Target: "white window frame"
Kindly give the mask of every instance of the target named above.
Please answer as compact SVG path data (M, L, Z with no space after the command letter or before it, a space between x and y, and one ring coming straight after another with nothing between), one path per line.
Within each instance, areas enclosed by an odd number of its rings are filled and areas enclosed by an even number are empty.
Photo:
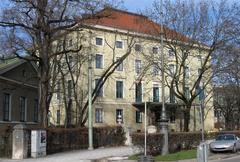
M103 36L96 36L94 40L94 44L97 46L101 46L100 47L104 46L105 42L105 40ZM96 40L98 38L102 39L102 45L97 45Z
M169 59L170 57L171 59L175 57L175 54L173 50L171 49L169 49L168 52ZM172 55L172 53L173 53L173 54Z
M136 43L134 46L134 48L135 52L140 53L143 51L143 48L141 44L140 43ZM140 47L140 51L137 51L136 49L136 45L139 45Z
M98 96L99 98L103 98L104 96L104 84L102 87L102 96ZM98 77L94 79L94 89L96 86L96 80L99 79L101 78L99 78Z
M122 61L121 64L118 65L123 65L122 66L122 70L118 70L118 68L119 66L116 68L116 71L121 72L125 71L124 70L124 61ZM122 57L116 57L116 61L121 58Z
M121 110L122 112L122 117L121 115L122 119L122 122L120 124L123 124L124 122L124 112L123 108L118 108L115 110L116 114L117 115L118 115L117 112L117 110ZM116 123L119 124L118 121L117 122L118 117L116 115Z
M115 43L116 49L124 49L124 41L122 40L116 40ZM122 48L118 48L117 46L117 42L122 42Z
M104 69L104 55L101 53L96 53L95 56L95 69ZM96 57L97 55L101 55L102 57L102 67L101 68L97 68L96 65Z
M157 54L159 53L159 47L155 46L152 47L152 52L153 54ZM155 47L157 50L157 52L155 53L154 52Z
M104 112L103 108L99 107L97 107L96 109L95 107L95 123L100 123L104 123ZM101 114L101 121L99 122L100 121L97 122L96 117L96 113L97 111L96 110L101 110L102 111Z
M153 94L153 88L155 87L159 88L159 102L161 102L161 87L159 83L157 82L152 82L152 102L154 97Z
M176 67L175 64L169 64L168 67L169 65L169 69L170 75L174 75L176 71ZM173 68L174 69L170 69L171 65ZM173 71L172 72L172 70L173 70Z
M186 77L186 79L189 79L190 78L190 67L189 66L186 66L184 68L185 77ZM188 73L185 73L186 67L188 69ZM188 76L187 75L188 75ZM187 77L186 76L187 76Z
M3 95L8 94L9 96L9 111L8 109L9 112L8 117L8 121L5 122L7 122L11 121L11 115L12 105L12 101L11 103L12 99L12 95L9 93L3 93ZM3 117L2 121L4 121L4 115L1 117ZM4 113L4 112L3 111L3 113Z
M135 59L134 62L134 70L137 75L141 74L142 70L142 66L143 68L142 64L142 60L138 59ZM141 72L137 73L137 67L136 69L137 65L136 67L137 63L136 65L137 61L141 62L140 63L140 71Z
M124 85L124 81L122 80L116 80L115 83L115 98L118 99L124 99L125 97ZM121 81L123 83L123 87L122 98L117 98L117 81Z
M24 110L25 115L24 113L25 117L24 115L24 119L25 120L21 121L21 111L20 114L20 121L23 122L27 122L27 105L28 101L27 103L27 98L23 96L20 96L19 99L20 102L22 97L23 98L24 98L25 103L24 107L25 105ZM21 106L21 102L20 105ZM21 108L22 107L20 107L20 108Z

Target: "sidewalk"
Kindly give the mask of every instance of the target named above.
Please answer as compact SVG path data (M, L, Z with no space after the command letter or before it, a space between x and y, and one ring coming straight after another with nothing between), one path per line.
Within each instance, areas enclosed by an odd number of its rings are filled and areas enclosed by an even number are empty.
M0 158L0 162L137 162L134 160L127 160L127 157L131 155L136 154L140 152L140 150L135 147L125 146L123 147L122 147L100 148L92 150L78 150L72 151L53 154L42 158L36 158L38 159L32 158L20 160L4 159ZM236 156L240 156L240 153L233 154L229 153L217 153L219 154L214 154L210 156L209 157L209 161L214 161L222 159L230 158ZM190 159L186 160L181 160L175 162L196 162L196 159Z
M25 159L21 160L3 159L0 158L0 162L83 162L102 161L106 161L104 160L96 160L98 159L102 159L108 157L126 157L131 155L136 154L139 152L137 148L124 146L125 147L118 147L104 148L100 148L92 150L78 150L60 153L58 153L46 156L46 157L34 159L34 158Z

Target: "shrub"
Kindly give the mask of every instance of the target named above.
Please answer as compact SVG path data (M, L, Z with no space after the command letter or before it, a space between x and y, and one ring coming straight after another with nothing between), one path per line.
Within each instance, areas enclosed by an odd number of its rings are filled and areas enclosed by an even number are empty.
M12 128L7 126L6 127L2 127L0 130L0 157L11 157L12 153Z
M197 147L201 141L201 132L172 132L170 133L169 134L169 152L171 153L176 152L182 150L186 150L193 149ZM148 154L153 155L160 154L161 152L162 145L163 139L163 134L157 133L153 134L148 134L147 137L147 150ZM133 144L141 148L144 148L144 133L133 133L132 136L132 140ZM232 133L237 135L240 136L240 131L223 131L221 132L215 132L205 133L204 135L206 140L210 139L214 139L217 135L227 133Z
M70 150L80 149L84 149L88 148L88 128L51 128L47 129L47 152L48 154L65 151ZM93 141L94 147L113 146L115 146L124 145L125 137L124 131L122 127L99 127L93 129Z

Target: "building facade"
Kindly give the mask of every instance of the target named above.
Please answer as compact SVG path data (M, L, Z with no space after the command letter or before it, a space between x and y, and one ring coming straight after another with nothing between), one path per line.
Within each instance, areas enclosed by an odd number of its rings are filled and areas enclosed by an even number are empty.
M17 58L8 58L6 59L2 59L0 63L0 126L12 126L16 124L20 124L21 123L29 125L36 125L39 123L38 97L38 84L37 73L35 68L33 64Z
M159 25L153 22L144 16L115 9L106 9L107 14L98 20L84 20L81 26L81 32L75 32L69 33L66 40L69 48L76 48L80 43L83 47L81 58L86 60L81 65L81 70L75 70L74 77L66 73L65 86L63 86L62 82L56 83L56 91L51 104L51 123L55 125L63 125L66 121L67 111L64 96L68 95L66 100L71 101L71 124L77 123L80 111L76 109L75 98L72 90L70 90L72 86L72 82L77 83L78 89L74 86L82 96L80 103L83 104L87 102L88 82L89 68L90 66L92 77L92 85L93 89L100 84L97 83L102 82L106 77L102 77L105 73L110 71L116 61L123 58L117 65L102 87L98 91L96 100L93 105L94 126L109 126L122 125L127 128L131 128L134 131L142 130L144 125L144 107L146 102L147 108L147 118L148 125L157 125L159 120L162 106L161 95L161 71L157 64L155 64L155 60L158 61L161 54L160 52ZM173 95L171 90L166 83L165 90L165 94L167 114L171 131L181 131L183 124L183 117L181 111L182 103ZM191 112L190 126L190 130L200 130L199 113L200 101L196 99ZM189 78L194 78L198 71L198 65L202 64L194 54L185 72ZM174 71L174 65L175 63L169 50L164 47L164 58L170 73ZM214 120L213 111L210 110L205 121L206 130L212 130L214 126ZM79 67L79 56L73 54L68 56L67 62L73 66L72 69ZM211 99L207 106L212 107ZM76 79L81 72L81 74L78 80ZM186 88L186 94L190 90ZM168 32L174 32L169 29ZM190 80L188 84L192 84Z

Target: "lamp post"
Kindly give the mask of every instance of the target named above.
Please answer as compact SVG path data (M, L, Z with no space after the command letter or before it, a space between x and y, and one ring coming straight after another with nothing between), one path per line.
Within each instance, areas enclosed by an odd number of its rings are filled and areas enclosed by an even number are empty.
M147 103L145 99L144 113L144 130L145 128L144 135L144 155L146 158L147 154Z
M88 61L88 141L89 145L88 149L91 150L93 150L93 129L92 112L92 58L90 53L88 59L89 63Z
M162 107L160 119L160 130L163 135L163 143L162 150L161 154L164 155L168 154L168 121L166 114L165 101L165 76L164 72L165 72L164 64L164 60L163 43L163 26L162 22L163 14L162 5L163 7L162 0L160 2L161 21L160 23L161 27L160 35L161 51L161 59L162 77L162 85L161 89L162 93Z

